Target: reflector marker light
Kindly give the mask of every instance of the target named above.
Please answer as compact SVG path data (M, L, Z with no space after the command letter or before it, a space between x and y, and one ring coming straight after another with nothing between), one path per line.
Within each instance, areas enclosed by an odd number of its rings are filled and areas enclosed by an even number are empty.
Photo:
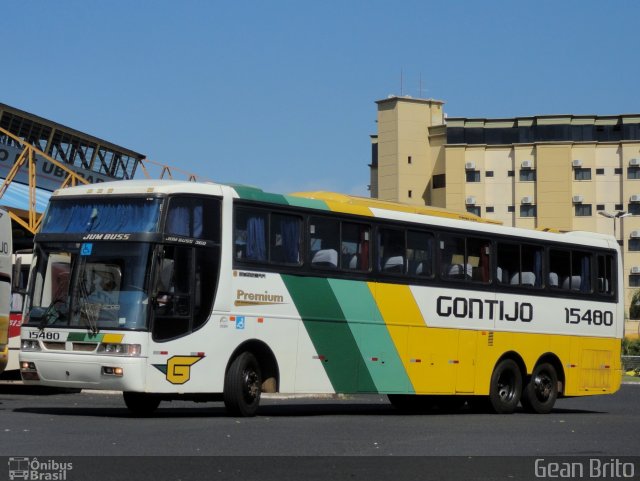
M421 363L421 359L410 359L410 362L413 363Z

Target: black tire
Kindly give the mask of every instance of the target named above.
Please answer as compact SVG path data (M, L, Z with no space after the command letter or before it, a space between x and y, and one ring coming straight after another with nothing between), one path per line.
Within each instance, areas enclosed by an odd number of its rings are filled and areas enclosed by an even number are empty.
M229 367L225 377L223 397L224 403L228 413L233 416L248 417L255 416L260 402L262 379L261 371L258 363L254 355L249 352L243 352L233 360Z
M127 407L132 414L139 417L144 417L153 414L158 407L161 401L159 397L147 393L127 392L123 392L124 401Z
M522 389L522 375L516 362L511 359L504 359L495 366L490 383L489 401L494 412L500 414L510 414L514 412L520 400Z
M546 414L552 410L558 396L558 378L556 370L550 363L542 363L535 367L529 381L524 388L522 394L521 403L525 411L533 413Z

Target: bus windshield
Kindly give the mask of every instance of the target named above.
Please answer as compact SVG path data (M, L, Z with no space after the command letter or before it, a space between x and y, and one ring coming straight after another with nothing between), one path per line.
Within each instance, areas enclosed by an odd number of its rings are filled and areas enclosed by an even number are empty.
M84 327L93 332L103 329L143 329L147 327L148 295L148 273L152 248L148 243L127 243L126 248L120 243L42 243L36 253L37 259L31 287L32 297L26 323L43 327Z

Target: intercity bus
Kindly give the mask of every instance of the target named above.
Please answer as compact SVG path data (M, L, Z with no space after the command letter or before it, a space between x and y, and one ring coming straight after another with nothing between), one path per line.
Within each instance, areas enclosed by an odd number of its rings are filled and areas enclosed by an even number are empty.
M8 363L9 351L8 341L12 274L12 264L11 260L12 250L12 235L11 220L9 214L4 210L0 209L0 374L4 371Z
M513 413L520 403L526 412L548 413L558 397L614 393L621 383L620 349L624 323L620 248L613 237L591 233L556 233L505 227L465 214L321 192L278 195L247 186L168 181L124 181L55 191L35 241L22 334L20 361L22 379L28 384L123 391L126 405L137 416L152 413L161 401L183 399L198 401L222 400L231 416L255 416L262 393L384 393L397 408L416 408L436 401L481 400L496 413Z

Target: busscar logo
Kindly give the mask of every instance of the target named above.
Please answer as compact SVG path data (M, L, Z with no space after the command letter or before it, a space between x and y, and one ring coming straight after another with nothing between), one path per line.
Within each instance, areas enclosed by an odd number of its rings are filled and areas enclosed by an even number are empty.
M244 290L238 289L236 295L235 306L244 306L267 305L271 305L284 304L284 296L277 294L270 294L267 290L262 293L246 292Z
M43 461L37 458L21 457L9 457L8 463L9 479L14 480L21 479L25 480L54 481L66 481L68 472L73 469L73 463L69 462L60 462L55 460L49 459Z

